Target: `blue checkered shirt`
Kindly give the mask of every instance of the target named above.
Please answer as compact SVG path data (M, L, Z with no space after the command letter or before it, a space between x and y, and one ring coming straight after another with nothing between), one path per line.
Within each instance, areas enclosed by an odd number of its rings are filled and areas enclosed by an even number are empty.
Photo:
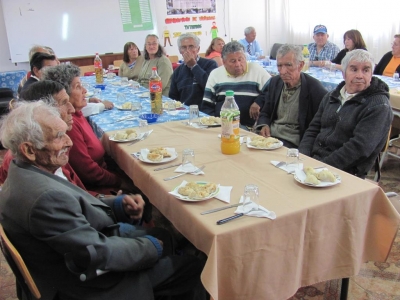
M335 45L335 44L328 41L327 42L319 53L317 55L317 47L316 43L311 43L308 45L308 49L310 53L310 61L330 61L334 59L340 51L339 47Z

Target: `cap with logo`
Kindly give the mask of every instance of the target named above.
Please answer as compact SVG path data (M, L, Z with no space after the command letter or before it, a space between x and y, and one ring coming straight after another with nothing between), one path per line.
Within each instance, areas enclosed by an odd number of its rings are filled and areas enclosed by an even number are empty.
M327 29L326 26L322 25L318 25L314 27L314 34L321 33L327 33Z

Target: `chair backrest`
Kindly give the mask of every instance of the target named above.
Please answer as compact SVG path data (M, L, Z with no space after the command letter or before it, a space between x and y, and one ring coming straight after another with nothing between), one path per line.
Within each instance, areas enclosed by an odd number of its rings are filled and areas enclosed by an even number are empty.
M171 62L172 63L176 63L180 60L179 59L177 55L172 55L168 56L168 57Z
M113 63L114 67L120 67L123 62L122 58L121 60L114 60Z
M205 58L205 53L198 53L198 54L200 57Z
M278 43L274 43L271 49L270 54L270 59L274 59L275 61L277 53L278 49L284 44Z
M90 72L94 73L95 72L94 65L90 65L86 66L79 66L79 67L81 71L81 76L85 76L85 73L89 73Z
M32 295L36 299L40 299L41 295L33 279L22 258L16 248L12 244L6 235L2 226L0 224L0 243L1 249L17 280L23 290L28 298L28 299L32 299Z

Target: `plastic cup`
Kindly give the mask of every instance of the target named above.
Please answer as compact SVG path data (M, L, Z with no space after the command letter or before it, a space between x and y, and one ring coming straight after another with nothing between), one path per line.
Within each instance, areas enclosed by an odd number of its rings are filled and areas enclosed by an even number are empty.
M191 126L199 122L198 120L199 118L199 110L198 105L190 105L189 108L189 125L191 125Z
M195 154L193 149L185 149L183 150L182 159L182 168L185 172L189 172L195 169Z

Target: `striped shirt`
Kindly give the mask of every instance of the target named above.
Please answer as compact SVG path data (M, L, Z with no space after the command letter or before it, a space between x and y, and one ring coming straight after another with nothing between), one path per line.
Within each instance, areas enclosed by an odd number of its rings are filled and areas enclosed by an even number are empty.
M248 63L247 70L242 76L234 77L229 74L223 66L213 70L210 74L206 85L201 110L206 113L212 116L220 116L220 111L225 99L225 92L228 90L233 90L235 99L240 111L240 124L247 126L253 126L256 120L250 118L250 106L255 102L262 108L265 98L265 92L268 81L271 77L269 73L256 63Z

